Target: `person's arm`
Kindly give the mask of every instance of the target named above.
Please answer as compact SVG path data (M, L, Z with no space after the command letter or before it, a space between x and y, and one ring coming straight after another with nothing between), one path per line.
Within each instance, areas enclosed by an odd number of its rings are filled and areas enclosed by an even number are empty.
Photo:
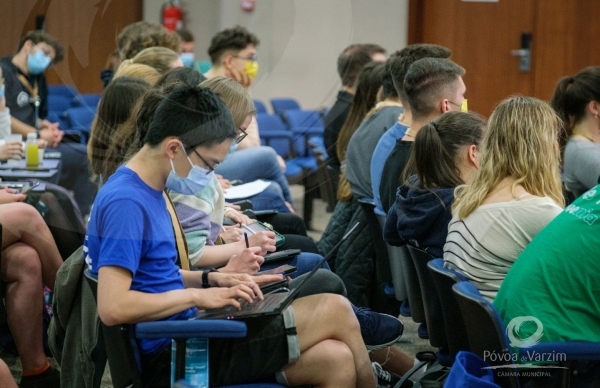
M125 268L114 266L104 266L99 269L98 276L98 313L102 321L107 325L111 326L124 323L131 324L146 321L151 321L163 319L196 306L201 309L210 309L223 307L227 305L232 305L239 308L239 302L235 299L243 298L251 302L256 294L254 289L242 284L229 288L221 288L217 287L205 289L190 288L153 294L131 290L132 278L131 272Z
M13 116L11 116L11 132L14 134L22 134L20 135L25 136L29 133L35 132L35 128L31 126L24 123Z
M398 217L397 212L395 204L388 213L385 224L383 230L383 238L385 242L393 246L402 246L406 245L406 242L400 235L397 228Z
M251 122L246 129L246 133L248 134L244 140L238 144L238 150L248 148L256 147L261 145L258 126L256 119L256 117L253 117Z
M577 150L576 158L573 161L573 165L572 169L573 173L579 182L588 189L595 187L598 183L600 175L600 154L597 147L584 147Z

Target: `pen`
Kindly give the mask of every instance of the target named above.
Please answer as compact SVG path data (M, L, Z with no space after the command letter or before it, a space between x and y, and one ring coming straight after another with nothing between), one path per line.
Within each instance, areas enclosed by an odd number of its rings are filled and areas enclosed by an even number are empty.
M244 232L244 236L246 244L246 247L249 248L249 244L248 237L246 232Z

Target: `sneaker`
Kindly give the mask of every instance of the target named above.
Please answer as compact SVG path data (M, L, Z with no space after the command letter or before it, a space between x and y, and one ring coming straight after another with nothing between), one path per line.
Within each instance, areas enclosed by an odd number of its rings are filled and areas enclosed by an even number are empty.
M52 367L50 367L44 372L38 375L22 377L19 386L21 388L60 388L60 372Z
M376 384L377 388L392 388L400 381L400 377L398 377L384 370L380 364L376 362L372 362L372 367L374 375L376 380Z
M360 325L363 340L368 350L376 350L385 348L390 346L399 340L403 333L403 324L399 319L390 315L378 313L366 308L361 308L353 306L355 313Z

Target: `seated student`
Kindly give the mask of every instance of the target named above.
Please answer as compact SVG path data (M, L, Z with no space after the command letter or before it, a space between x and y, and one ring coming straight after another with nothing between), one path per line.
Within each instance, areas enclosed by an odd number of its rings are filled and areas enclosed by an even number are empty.
M352 199L352 195L348 181L346 179L346 167L345 163L348 144L356 131L372 111L378 101L377 97L382 84L385 68L384 64L377 62L371 62L364 65L358 76L355 94L346 120L343 124L335 144L335 152L337 156L336 160L340 160L343 162L341 166L341 174L337 192L337 200L346 202Z
M2 266L0 270L0 277L6 288L4 296L6 300L7 322L13 336L22 365L23 371L20 387L60 387L60 373L49 365L44 350L42 336L42 293L44 284L53 291L57 272L63 262L53 238L44 221L36 209L30 205L19 203L25 199L25 195L0 190L0 225L2 225Z
M411 64L418 60L426 57L435 58L448 58L451 54L450 50L441 46L429 44L413 44L397 52L393 58L390 58L390 73L400 101L403 107L403 113L398 117L398 121L382 135L374 150L370 168L371 180L371 184L375 206L375 212L380 215L386 215L381 200L380 189L384 165L396 143L397 139L402 138L410 127L412 116L408 99L403 84L406 74Z
M462 78L466 70L446 58L432 58L426 57L412 63L409 67L403 82L403 86L408 100L411 114L411 125L402 138L397 139L394 147L385 162L382 173L387 178L381 180L380 189L380 195L382 210L387 214L395 202L398 185L402 184L401 176L408 160L414 139L419 129L442 114L449 111L459 111L465 100L464 95L466 88Z
M500 103L490 117L482 147L479 169L472 181L468 184L457 187L444 252L445 266L461 273L477 287L483 296L493 301L506 274L522 251L531 241L562 209L564 205L559 170L559 150L557 146L558 136L562 123L550 106L545 102L529 97L512 97Z
M324 143L328 157L327 163L334 171L339 172L341 166L336 151L336 146L340 132L349 114L354 96L357 90L357 83L359 74L364 65L372 61L381 62L385 62L385 58L386 51L379 45L353 44L344 49L337 59L337 71L342 83L342 88L338 93L335 103L324 118L324 132L323 137Z
M210 90L181 85L159 104L144 140L144 146L126 165L119 168L100 190L91 215L86 243L87 261L92 271L98 274L98 310L101 320L109 325L161 319L188 319L199 309L216 308L228 305L239 306L238 297L251 301L262 296L257 283L275 280L278 276L249 277L245 275L230 275L211 272L206 274L210 288L201 289L203 273L179 271L171 221L162 192L166 187L187 192L187 184L196 184L198 180L197 169L210 167L197 156L211 150L212 158L222 160L229 150L231 141L237 134L231 116L224 105ZM283 315L246 320L249 334L244 338L211 340L210 363L210 385L221 385L246 383L275 376L281 382L292 385L376 387L376 381L361 337L358 323L347 300L335 295L323 294L296 299L285 312L284 316L295 317L296 335L289 339L299 351L290 353ZM149 386L164 386L170 384L170 340L139 340L143 366L143 375ZM127 213L127 223L121 222Z
M576 198L596 185L600 176L600 134L600 121L598 117L600 113L600 66L592 66L584 69L574 76L561 79L556 88L551 104L566 125L566 136L561 136L561 145L564 149L564 162L563 181L567 190L573 193Z
M63 48L58 41L42 31L33 31L26 34L19 43L17 52L12 58L8 56L0 60L6 87L6 105L10 108L11 118L11 133L25 135L36 132L39 138L47 141L51 151L57 151L62 154L59 178L59 184L69 190L73 190L75 199L82 213L87 214L92 203L96 192L96 187L90 180L85 145L76 143L65 143L61 141L65 133L58 128L58 123L51 123L45 119L48 113L48 90L43 72L51 65L60 62L63 58Z
M144 21L139 21L126 26L120 33L117 38L117 51L120 55L120 62L133 58L140 52L145 49L151 47L164 47L172 50L178 53L180 49L181 41L178 35L174 32L170 32L161 24ZM101 70L101 77L105 88L113 77L114 71L108 68Z
M391 245L400 246L407 244L424 250L437 258L442 257L448 231L448 225L452 217L451 208L454 198L454 188L459 185L470 182L479 167L479 148L483 137L485 122L482 118L472 113L448 112L421 128L415 139L409 160L403 175L404 184L399 188L396 203L388 215L384 229L383 239Z
M395 60L397 54L393 54L385 63L385 69L383 75L381 101L377 103L373 111L369 113L364 121L352 136L348 144L346 155L346 178L350 185L350 189L353 195L358 198L373 198L373 193L371 187L370 162L374 151L377 144L382 135L392 126L397 122L399 116L403 111L398 95L393 83L390 67L390 63Z
M108 170L112 168L113 161L107 160L107 154L110 143L117 128L129 118L134 107L140 99L151 87L147 82L137 78L116 76L104 90L98 107L97 114L93 121L91 134L87 147L87 155L89 160L91 172L98 178L100 184L103 176L107 178L111 175Z
M258 126L254 117L251 122L246 128L247 135L233 155L216 169L216 173L231 181L238 180L249 182L260 179L264 179L277 182L281 188L284 199L290 212L295 213L288 182L285 176L285 162L271 147L261 146ZM224 76L234 79L247 89L250 87L258 71L256 48L260 42L258 38L243 27L237 26L220 31L212 37L208 52L213 66L205 75L208 79L218 76Z
M600 186L595 186L577 199L540 231L523 251L506 275L493 303L507 325L516 317L533 317L538 321L537 325L527 322L519 327L521 339L530 338L537 328L543 328L543 334L538 340L543 342L587 341L600 343L600 294L598 290L600 271L598 231L600 211ZM571 377L571 386L582 387L595 387L599 385L598 373L600 369L596 360L595 364L589 365L587 371L579 369L576 362L569 366ZM583 386L583 382L591 383L590 375L595 375L594 384Z

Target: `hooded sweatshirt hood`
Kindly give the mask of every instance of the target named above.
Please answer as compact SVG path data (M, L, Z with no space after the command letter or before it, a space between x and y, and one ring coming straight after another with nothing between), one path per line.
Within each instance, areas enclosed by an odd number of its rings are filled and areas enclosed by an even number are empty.
M445 243L448 231L448 225L452 217L451 210L454 199L454 188L442 188L430 190L419 189L414 175L410 180L416 183L410 187L403 185L398 188L395 205L389 212L384 231L384 239L392 245L399 246L408 244L425 250L438 259L443 256L443 247Z

